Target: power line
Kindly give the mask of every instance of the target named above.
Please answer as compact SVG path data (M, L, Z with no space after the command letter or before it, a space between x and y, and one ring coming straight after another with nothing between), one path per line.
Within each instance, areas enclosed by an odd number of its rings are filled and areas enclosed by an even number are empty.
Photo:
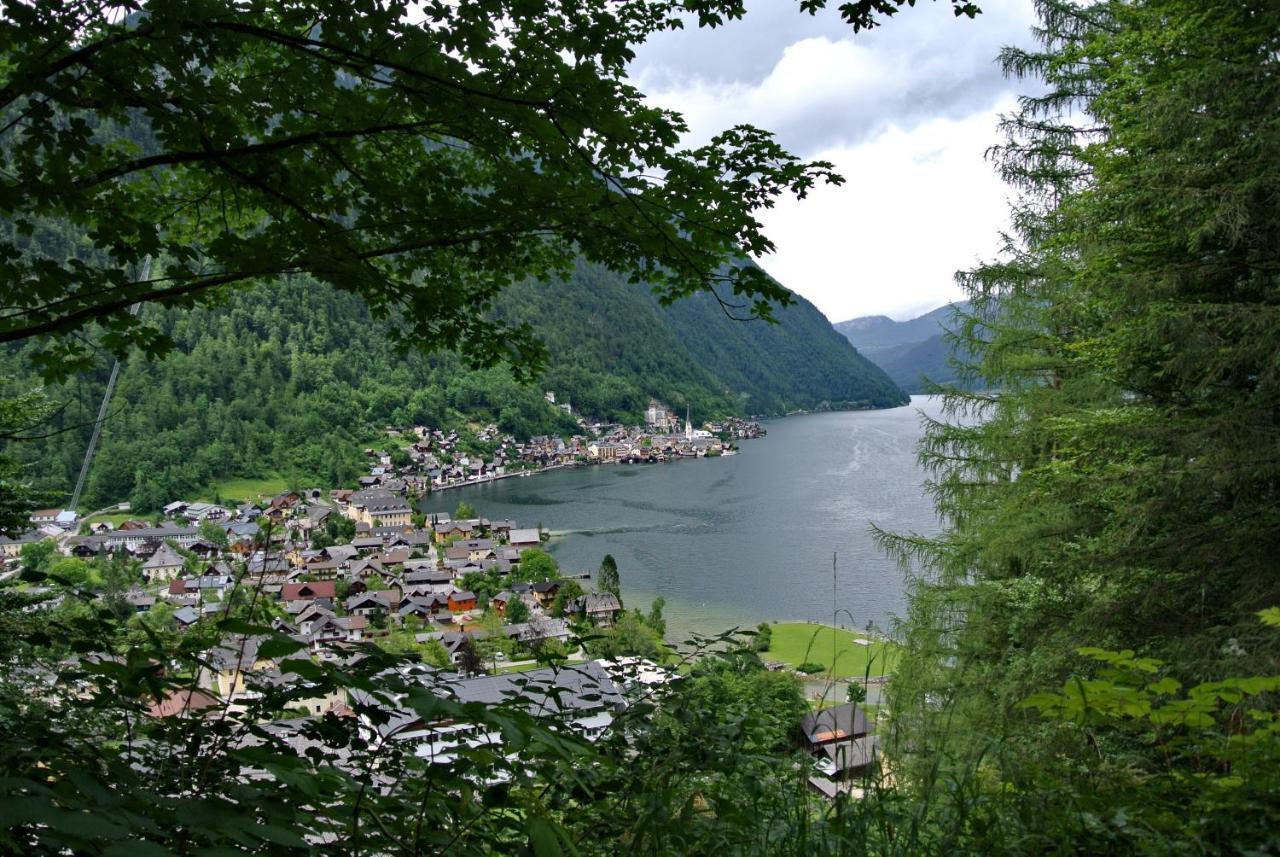
M109 405L120 370L121 361L116 357L109 377L100 408L92 431L70 503L68 508L74 511L77 507L95 451L108 410ZM152 258L148 255L142 262L139 282L149 278ZM129 307L129 313L135 317L141 309L140 302Z

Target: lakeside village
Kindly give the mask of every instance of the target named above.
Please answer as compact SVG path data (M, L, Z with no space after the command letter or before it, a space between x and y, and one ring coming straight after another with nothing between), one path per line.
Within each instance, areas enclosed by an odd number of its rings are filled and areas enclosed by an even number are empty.
M457 433L417 426L407 433L394 428L386 431L398 447L388 454L369 448L366 455L379 457L379 463L360 483L365 488L390 471L403 480L410 494L420 494L558 468L596 464L632 464L659 463L684 459L735 455L737 451L736 441L766 436L766 431L757 423L734 418L704 423L701 429L693 427L686 412L682 430L679 414L656 400L649 401L643 426L627 426L615 423L590 422L579 416L576 420L583 433L569 437L535 436L523 443L491 424L480 429L473 438L464 438ZM547 403L573 416L571 404L557 403L554 391L545 393Z
M414 504L415 480L467 478L433 466L450 448L450 436L418 429L409 465L398 468L382 456L356 489L285 491L262 501L231 506L174 500L157 519L88 524L59 509L32 514L33 531L18 539L0 538L0 580L37 596L33 609L63 610L73 588L129 617L126 623L148 634L213 635L191 685L153 700L148 713L155 718L188 718L196 729L207 718L248 716L264 693L287 690L289 707L267 720L277 739L305 744L307 724L328 717L350 718L383 741L401 742L421 757L448 762L462 746L501 745L502 735L461 728L447 717L426 720L408 709L331 688L310 695L307 678L290 666L264 633L224 632L225 625L249 604L265 612L271 634L288 636L312 663L355 664L373 648L423 665L413 674L442 697L495 705L520 692L530 710L545 710L551 698L562 726L588 738L600 735L633 701L678 680L659 599L647 612L624 609L618 570L609 556L595 575L563 571L544 548L549 534L513 520L488 520L464 502L453 512L419 513ZM815 755L813 786L830 797L851 784L878 754L878 740L851 693L850 702L814 711L796 726L797 742ZM683 439L651 431L676 425L670 411L651 408L650 432L614 433L581 447L566 443L546 460L557 464L583 450L597 461L620 461L641 449L658 456L692 447L710 455L721 439L685 428ZM749 424L732 423L727 430L742 438L757 433Z

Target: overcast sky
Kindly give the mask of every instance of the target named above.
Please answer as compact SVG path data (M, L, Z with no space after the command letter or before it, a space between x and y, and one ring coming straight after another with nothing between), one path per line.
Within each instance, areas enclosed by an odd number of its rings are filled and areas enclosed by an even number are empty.
M973 20L954 17L948 0L923 0L871 31L855 34L830 10L813 18L798 11L797 0L755 0L743 20L712 30L687 29L660 36L641 48L631 70L633 82L656 103L683 112L690 126L691 144L740 122L772 130L789 150L803 158L831 160L848 181L842 187L820 189L801 202L787 200L761 217L777 251L758 261L783 284L814 302L833 322L871 313L906 319L960 297L953 273L991 255L1007 222L1008 189L999 182L983 152L996 141L998 114L1009 111L1028 84L1003 79L994 58L1005 44L1029 44L1034 17L1030 0L980 0L983 13Z

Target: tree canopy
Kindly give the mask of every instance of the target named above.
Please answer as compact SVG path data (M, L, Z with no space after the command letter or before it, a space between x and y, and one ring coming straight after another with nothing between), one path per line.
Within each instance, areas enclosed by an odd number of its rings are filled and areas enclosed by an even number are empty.
M238 3L231 0L90 4L39 1L10 5L0 23L0 144L5 170L0 186L0 216L5 220L0 278L13 285L0 318L0 343L41 337L40 364L52 376L89 366L97 344L120 357L136 346L152 356L168 348L167 338L129 312L139 302L210 303L224 286L303 273L361 295L377 317L396 319L396 340L404 346L457 348L479 365L508 359L521 371L536 365L541 351L527 326L493 319L486 311L503 285L565 272L578 255L648 282L667 300L709 290L732 312L769 316L771 302L787 304L787 292L739 257L771 249L755 215L780 197L841 180L826 162L803 163L754 126L734 126L695 148L680 145L685 121L675 112L651 106L625 76L636 43L691 20L710 27L744 14L741 0L670 0L622 3L490 0L461 3L378 0ZM904 0L862 0L839 9L855 30L872 25ZM804 0L799 7L813 14L823 0ZM958 13L974 14L972 4L953 1Z

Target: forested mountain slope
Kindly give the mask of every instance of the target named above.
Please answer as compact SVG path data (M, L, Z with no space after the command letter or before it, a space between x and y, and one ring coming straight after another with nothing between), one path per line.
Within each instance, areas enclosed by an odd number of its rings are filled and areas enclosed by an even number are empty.
M730 319L709 294L694 295L665 308L645 288L634 286L598 267L580 266L567 284L528 284L508 290L500 300L501 312L532 323L551 351L552 361L545 378L550 388L571 396L576 408L585 413L616 418L637 417L653 394L678 407L691 407L696 419L716 413L776 414L820 407L892 407L906 402L904 394L879 370L834 333L825 317L804 298L776 314L778 324Z
M928 382L946 384L956 382L956 369L951 364L952 348L944 333L952 326L954 312L966 312L971 305L966 301L944 306L912 319L899 322L884 316L866 316L836 323L833 328L848 339L858 351L883 370L901 388L913 393L924 392Z
M205 490L219 480L279 474L287 479L324 484L348 484L360 471L359 449L389 424L456 426L471 421L495 422L516 435L578 432L573 419L543 402L544 389L588 416L635 421L653 395L701 420L730 414L769 413L824 406L893 406L906 400L890 381L837 336L807 301L778 313L779 325L731 321L710 301L687 300L665 310L648 291L600 268L583 265L565 283L519 285L503 295L496 312L514 322L528 322L547 345L551 357L539 383L521 387L505 368L470 371L455 354L398 353L360 299L306 279L232 292L220 307L177 310L150 309L178 347L161 361L130 360L123 368L83 501L90 507L129 498L142 509ZM54 392L65 408L57 420L71 430L41 442L14 445L58 503L71 491L109 367L105 365ZM9 353L0 372L21 381L27 369L20 353Z

